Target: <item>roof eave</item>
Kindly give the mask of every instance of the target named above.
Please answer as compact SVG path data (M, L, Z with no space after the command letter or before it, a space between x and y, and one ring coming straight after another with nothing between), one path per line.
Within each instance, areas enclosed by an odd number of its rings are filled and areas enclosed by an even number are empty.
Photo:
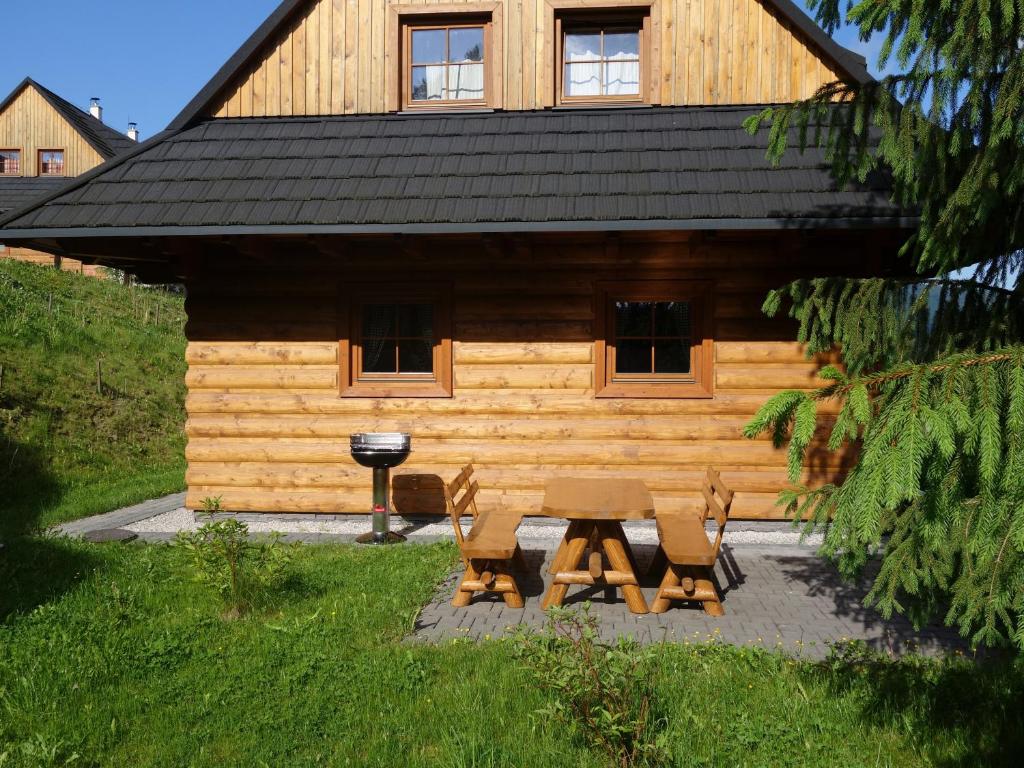
M86 238L123 238L296 235L446 234L538 232L650 231L665 230L791 230L796 231L842 229L913 229L919 221L917 216L894 215L890 216L811 217L797 218L727 218L705 219L513 222L491 222L407 224L249 225L222 226L160 227L43 228L2 230L0 234L6 242L27 240Z

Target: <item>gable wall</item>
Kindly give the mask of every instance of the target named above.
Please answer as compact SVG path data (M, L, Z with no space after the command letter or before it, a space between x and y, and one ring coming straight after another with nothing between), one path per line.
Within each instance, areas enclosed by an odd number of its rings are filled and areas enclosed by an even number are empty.
M38 176L38 149L63 149L65 153L65 176L70 177L79 175L100 164L103 160L96 150L77 133L74 128L30 85L16 98L0 116L0 149L21 149L22 176Z
M502 67L500 107L513 110L552 106L552 9L549 0L532 0L416 2L385 0L319 0L298 16L253 69L226 90L221 105L213 110L215 117L235 117L381 113L397 109L396 61L397 9L422 8L424 13L498 6L502 17L499 36ZM824 59L757 0L653 0L651 55L652 102L667 105L711 105L785 102L809 96L821 85L839 77ZM630 4L608 0L579 0L579 7ZM557 7L568 7L575 0L554 0Z

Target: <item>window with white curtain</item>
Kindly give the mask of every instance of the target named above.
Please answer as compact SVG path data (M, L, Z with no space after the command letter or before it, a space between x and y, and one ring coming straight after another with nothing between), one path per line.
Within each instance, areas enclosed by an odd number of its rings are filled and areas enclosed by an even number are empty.
M561 101L567 103L574 101L642 101L642 25L638 22L634 24L573 24L566 22L562 27L561 50Z
M482 105L486 100L486 86L485 82L487 61L486 24L476 23L455 25L410 25L407 31L407 62L408 86L406 90L406 106Z

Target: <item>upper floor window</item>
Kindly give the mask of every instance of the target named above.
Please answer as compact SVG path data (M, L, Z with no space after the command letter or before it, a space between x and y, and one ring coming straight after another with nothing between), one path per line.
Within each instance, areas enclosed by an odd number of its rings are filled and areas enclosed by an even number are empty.
M488 101L487 69L489 65L489 25L482 22L443 24L431 23L415 24L411 23L406 26L404 107L440 107L485 106Z
M64 175L64 154L63 150L39 150L39 175L53 175L60 176Z
M0 175L21 175L21 154L20 150L9 150L5 149L0 151Z
M645 19L638 16L582 16L570 15L557 18L558 60L557 88L558 102L564 105L615 102L644 102L648 88L646 82L646 50Z

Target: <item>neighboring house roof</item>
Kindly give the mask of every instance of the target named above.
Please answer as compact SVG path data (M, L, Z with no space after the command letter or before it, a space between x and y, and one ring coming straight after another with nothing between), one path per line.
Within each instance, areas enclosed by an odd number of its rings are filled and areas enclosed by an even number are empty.
M909 220L890 201L889 183L880 174L867 184L838 190L822 149L790 150L774 168L766 158L767 129L751 137L742 127L743 119L760 110L750 107L667 107L659 108L214 120L177 132L169 131L83 176L49 200L4 221L7 237L124 236L207 234L425 232L691 228L799 228L855 226L905 226Z
M284 0L275 10L177 116L168 126L168 130L181 130L208 116L210 108L224 89L251 64L252 60L270 43L281 28L311 0ZM864 57L838 44L791 0L758 0L764 5L791 23L810 43L816 47L837 66L839 74L856 83L864 84L872 81ZM429 7L423 12L430 13Z
M13 212L28 205L32 201L45 195L51 194L67 184L69 179L61 177L28 177L0 176L0 216Z
M33 87L105 160L136 146L136 142L59 96L27 76L0 104L0 114L17 98L26 87Z

